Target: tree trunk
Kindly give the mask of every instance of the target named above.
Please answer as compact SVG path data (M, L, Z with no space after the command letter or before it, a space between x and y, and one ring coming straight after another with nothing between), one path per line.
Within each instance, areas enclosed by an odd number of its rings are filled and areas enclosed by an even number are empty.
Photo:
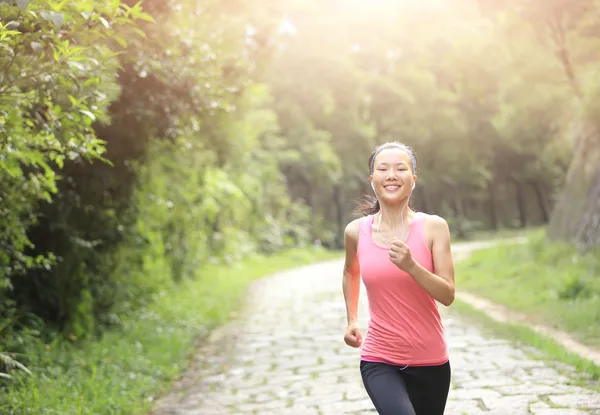
M525 200L525 196L523 187L522 183L518 180L513 178L513 182L515 186L517 205L519 216L519 228L525 228L527 224L526 205Z
M491 225L492 229L497 230L498 228L498 214L496 204L496 200L495 193L496 189L494 183L489 183L488 189L489 193L489 210Z
M465 221L464 208L460 194L456 187L454 190L454 196L452 200L452 204L454 213L456 218L455 230L458 238L465 238L467 235L467 229L465 229Z
M589 247L596 246L600 246L600 168L597 168L595 181L589 193L581 220L579 222L579 228L575 236L576 241L583 251L586 251Z
M540 183L536 182L531 182L531 186L533 187L540 210L542 218L544 224L548 223L550 214L549 213L549 209Z
M583 251L596 245L600 245L600 227L598 223L600 214L599 178L600 174L600 136L596 128L589 125L582 124L574 154L567 176L565 186L555 206L551 216L547 234L550 239L558 239L575 243Z
M567 34L564 25L563 17L557 9L553 9L552 17L548 24L556 48L555 53L563 69L571 87L574 93L578 98L582 97L577 78L573 66L567 44Z
M421 188L419 194L419 202L421 206L421 211L428 213L432 213L430 210L430 204L428 200L427 193L424 189Z
M343 247L344 243L343 238L345 226L344 221L344 211L343 198L341 186L338 184L333 187L334 196L335 212L337 224L338 231L336 233L335 243L338 248Z

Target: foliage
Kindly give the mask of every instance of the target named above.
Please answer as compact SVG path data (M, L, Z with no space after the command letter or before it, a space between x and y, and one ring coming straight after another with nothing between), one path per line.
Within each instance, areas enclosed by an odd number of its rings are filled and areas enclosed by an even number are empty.
M564 62L554 57L548 47L552 36L539 28L544 25L538 11L524 15L519 1L481 12L474 1L455 1L445 4L430 2L409 7L403 3L386 2L370 6L358 0L347 7L337 9L329 3L313 4L308 8L291 3L287 14L294 28L274 47L273 60L263 79L273 86L277 114L292 148L299 150L302 162L287 169L286 174L293 184L292 194L304 198L314 210L323 211L338 236L353 214L348 206L362 194L369 193L366 161L371 150L379 143L389 140L403 141L415 148L419 157L419 180L414 196L416 208L442 215L455 224L451 229L459 237L485 228L522 227L546 223L549 219L553 199L563 183L572 152L569 135L575 97L572 86L565 80ZM328 169L336 174L321 173L314 179L311 164L324 165L316 155L326 155L328 150L312 153L304 149L322 142L325 135L338 161ZM330 16L336 15L335 22L313 16ZM307 134L313 138L309 144L304 138ZM324 185L318 188L313 185L316 181Z
M289 0L270 5L238 1L90 0L76 1L0 1L0 250L0 326L3 330L2 352L27 365L39 351L21 359L28 336L83 342L117 329L152 302L165 286L197 278L210 263L234 264L253 253L269 253L312 243L341 248L345 224L354 217L355 199L369 193L367 160L371 149L385 140L404 141L417 151L418 183L413 195L415 208L446 217L455 237L466 238L484 231L542 225L562 215L551 213L568 171L593 149L597 139L597 72L599 32L596 4L590 0L534 2L519 0L496 2L467 0L407 2L326 2ZM595 208L597 201L585 186L563 199L566 213L573 206ZM582 164L588 184L596 172ZM578 292L576 281L564 293ZM597 216L580 214L597 224Z
M145 414L166 387L177 378L188 362L189 353L194 347L198 338L205 336L212 328L225 322L237 312L240 298L251 281L267 274L339 255L321 249L306 248L287 250L271 256L254 256L230 266L208 264L197 274L198 278L185 280L181 284L167 283L153 296L154 302L138 309L136 314L125 317L121 329L112 331L96 341L86 341L75 344L59 336L44 340L32 335L23 337L33 376L15 373L14 386L0 393L0 413L7 415L28 414L55 414L74 413L95 415L115 413ZM161 268L157 267L147 276L152 280L160 279Z
M125 36L132 23L141 13L136 10L102 2L79 2L72 4L53 2L46 6L36 3L27 7L27 1L19 1L19 8L0 4L0 59L3 63L0 74L0 177L3 184L0 195L0 210L3 226L0 236L0 288L10 288L8 276L20 275L32 268L50 268L54 258L51 252L31 254L34 243L27 235L28 227L35 223L38 215L37 207L40 202L51 201L57 189L58 170L67 162L79 162L101 159L105 150L103 142L98 139L92 127L92 122L107 120L107 107L118 91L115 81L115 71L118 64L115 54L104 44L104 40L121 33Z
M29 369L15 359L15 357L9 354L4 352L0 352L0 371L0 378L4 378L11 379L11 374L5 373L14 370L19 370L30 375L32 374Z
M477 294L515 310L530 315L534 321L544 324L551 322L554 327L572 334L581 341L595 347L599 345L600 334L598 330L600 319L600 284L597 277L600 270L600 255L596 252L591 252L584 256L579 255L572 245L561 242L547 242L544 231L537 231L523 243L501 245L476 252L468 259L457 264L457 287Z

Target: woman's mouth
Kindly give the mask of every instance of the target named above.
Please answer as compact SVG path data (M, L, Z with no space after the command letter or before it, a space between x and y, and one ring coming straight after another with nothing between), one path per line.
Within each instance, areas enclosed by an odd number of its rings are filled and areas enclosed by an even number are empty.
M398 185L387 185L383 187L388 191L393 192L399 190L400 188L400 186Z

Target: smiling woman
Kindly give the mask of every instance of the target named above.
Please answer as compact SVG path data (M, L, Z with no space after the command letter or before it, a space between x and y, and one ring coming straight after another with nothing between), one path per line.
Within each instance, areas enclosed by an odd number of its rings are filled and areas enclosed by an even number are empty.
M365 217L348 223L345 232L346 257L343 274L343 291L346 305L348 325L343 339L350 347L361 347L360 370L366 390L380 414L443 415L449 390L451 372L447 347L437 301L448 306L454 301L454 268L450 247L450 236L447 222L438 216L413 211L408 204L417 180L417 159L411 148L401 143L391 142L379 146L369 157L369 176L376 200L360 206ZM361 276L366 288L370 310L370 322L364 342L358 324L357 308Z

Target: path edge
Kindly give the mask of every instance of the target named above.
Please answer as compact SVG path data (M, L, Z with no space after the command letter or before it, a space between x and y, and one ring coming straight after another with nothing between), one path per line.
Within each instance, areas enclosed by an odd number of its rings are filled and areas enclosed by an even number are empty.
M542 324L532 322L527 315L509 310L507 307L492 302L488 300L467 292L456 292L456 298L470 306L478 311L483 313L493 320L500 323L509 324L515 323L524 325L538 334L547 336L570 352L579 356L580 358L591 361L600 367L600 350L598 350L583 344L575 339L568 333L552 328Z
M457 291L455 295L456 299L463 302L497 322L505 324L509 324L513 323L525 326L536 333L550 338L571 353L600 366L600 350L583 344L566 332L532 321L530 317L525 314L510 310L508 307L499 304L466 291ZM480 246L474 249L464 251L460 248L466 247L471 243L467 242L459 242L454 244L452 248L458 247L457 253L453 248L453 255L455 261L461 261L466 259L471 255L474 250L484 249L499 244L517 244L524 243L528 238L521 236L517 237L496 239L474 242Z

